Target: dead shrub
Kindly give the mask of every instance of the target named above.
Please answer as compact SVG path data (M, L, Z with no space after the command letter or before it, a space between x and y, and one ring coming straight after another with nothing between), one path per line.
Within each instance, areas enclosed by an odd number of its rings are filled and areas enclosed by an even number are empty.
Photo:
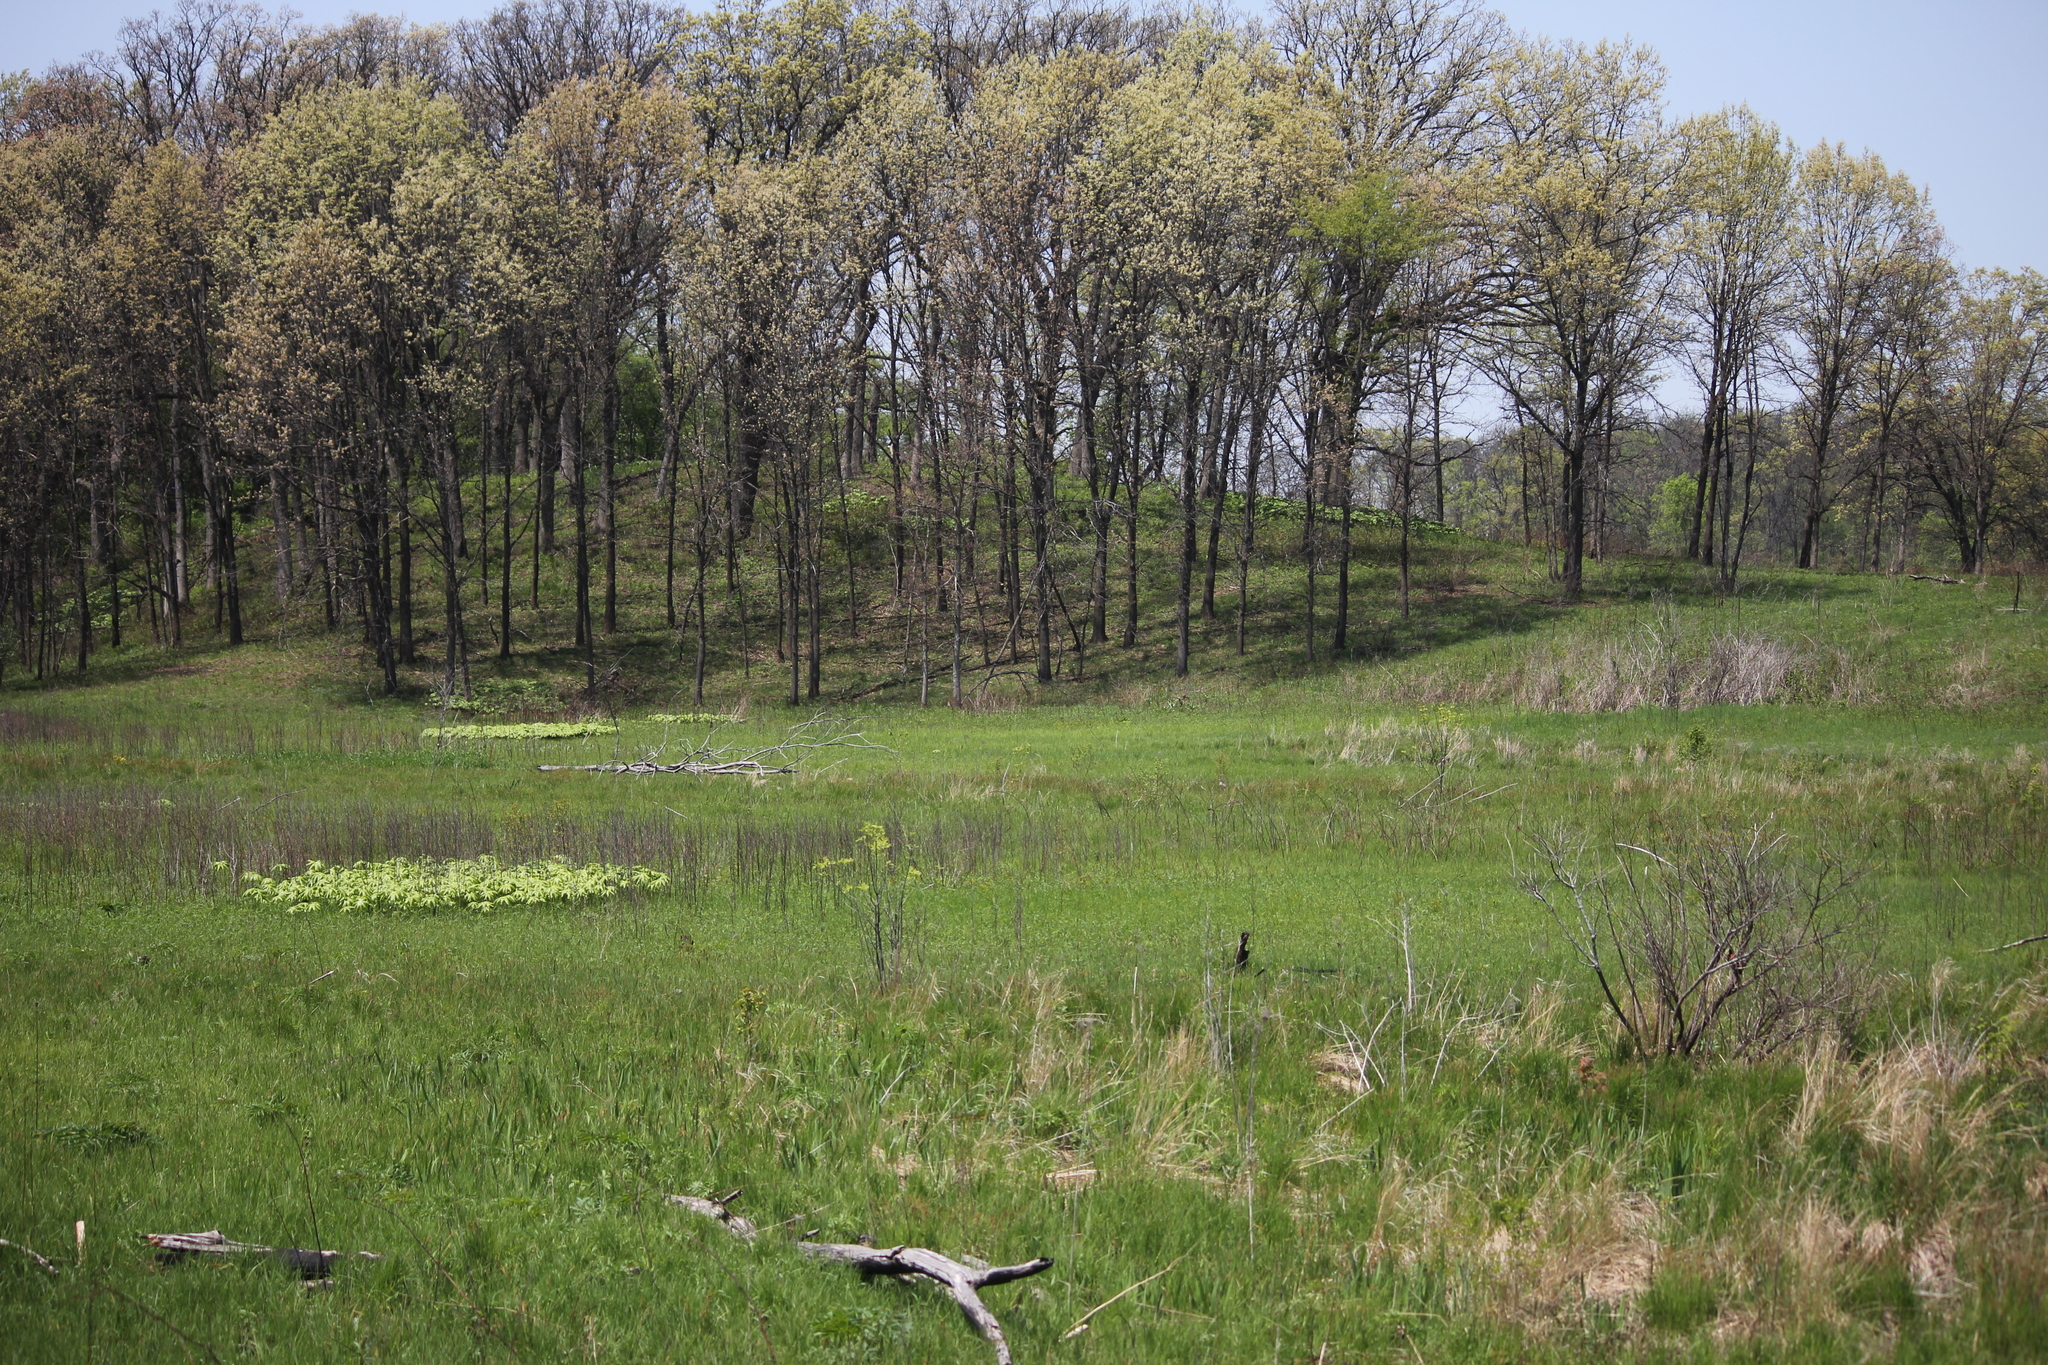
M1694 1056L1715 1050L1752 1060L1845 1024L1860 1012L1870 993L1869 941L1875 925L1875 904L1858 892L1860 869L1827 849L1801 860L1790 855L1787 838L1760 825L1743 833L1709 833L1667 856L1634 845L1616 844L1612 866L1589 867L1589 842L1560 830L1533 838L1534 866L1515 869L1520 888L1544 905L1584 966L1593 974L1630 1050L1637 1056Z

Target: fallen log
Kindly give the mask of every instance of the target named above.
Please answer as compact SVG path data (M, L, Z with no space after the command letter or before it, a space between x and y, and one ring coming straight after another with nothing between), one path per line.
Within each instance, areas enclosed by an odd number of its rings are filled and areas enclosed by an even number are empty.
M795 1244L798 1252L817 1259L852 1266L865 1277L887 1275L903 1280L925 1278L945 1287L968 1321L993 1347L998 1365L1012 1365L1012 1358L998 1319L980 1298L979 1290L1036 1275L1054 1265L1052 1258L1042 1257L1015 1266L975 1267L928 1249L903 1245L885 1249L857 1244L824 1243L801 1240ZM754 1225L728 1208L739 1192L718 1200L675 1195L668 1196L671 1202L724 1224L735 1236L752 1244L757 1236Z
M270 1258L308 1280L328 1279L335 1264L346 1259L382 1260L379 1253L281 1248L235 1242L217 1230L189 1234L144 1234L144 1240L157 1251L158 1261L169 1264L194 1255L227 1256L261 1256Z
M739 1198L742 1191L737 1189L721 1198L706 1199L683 1195L668 1195L669 1202L725 1224L728 1230L745 1242L753 1243L757 1236L757 1229L751 1221L731 1210L728 1206Z
M1035 1275L1053 1266L1053 1259L1043 1257L1018 1265L977 1269L929 1249L903 1246L882 1250L855 1244L799 1242L796 1248L805 1255L857 1268L864 1276L889 1275L901 1278L924 1277L944 1286L962 1310L964 1316L994 1348L998 1365L1011 1365L1011 1356L998 1320L980 1299L978 1290Z
M1928 575L1908 574L1909 578L1916 581L1925 581L1943 584L1960 585L1963 580L1946 575Z

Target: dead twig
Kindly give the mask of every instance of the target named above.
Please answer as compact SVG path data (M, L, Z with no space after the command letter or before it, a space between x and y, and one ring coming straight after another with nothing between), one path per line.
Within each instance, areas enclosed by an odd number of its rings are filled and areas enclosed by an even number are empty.
M309 1280L327 1278L336 1263L347 1259L382 1260L380 1253L273 1247L235 1242L216 1229L196 1234L156 1233L143 1235L145 1242L157 1250L159 1260L169 1264L192 1255L232 1256L242 1255L270 1257Z
M1062 1336L1061 1340L1069 1340L1087 1330L1091 1319L1097 1314L1133 1292L1171 1272L1186 1257L1185 1253L1163 1269L1132 1284L1087 1312L1069 1329Z
M1998 947L1980 950L1985 953L1997 953L2039 942L2048 941L2048 934L2040 934L2022 938Z
M22 1244L12 1242L5 1239L0 1239L0 1248L10 1247L18 1251L39 1267L52 1275L59 1274L59 1267L32 1249Z

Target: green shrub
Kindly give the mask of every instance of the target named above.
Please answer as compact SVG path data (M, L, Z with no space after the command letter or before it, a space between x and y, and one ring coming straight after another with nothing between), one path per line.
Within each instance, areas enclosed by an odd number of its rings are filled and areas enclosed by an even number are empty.
M1659 485L1654 496L1651 532L1651 548L1656 552L1673 555L1683 554L1690 534L1697 495L1697 477L1686 473L1667 479Z
M1703 725L1695 725L1686 732L1679 747L1679 759L1687 763L1698 763L1710 756L1712 751L1712 739Z
M1711 1281L1697 1272L1673 1267L1658 1273L1643 1298L1642 1307L1645 1323L1655 1329L1687 1334L1712 1319L1718 1311L1718 1297Z
M713 713L659 713L650 715L646 719L651 722L666 724L736 723L742 719L738 715Z
M453 910L483 913L504 909L605 899L628 887L659 889L668 885L668 877L651 869L594 863L577 866L562 857L507 867L488 855L471 860L395 859L336 868L313 860L300 875L280 879L249 872L244 895L300 913L323 910L351 913L429 914Z

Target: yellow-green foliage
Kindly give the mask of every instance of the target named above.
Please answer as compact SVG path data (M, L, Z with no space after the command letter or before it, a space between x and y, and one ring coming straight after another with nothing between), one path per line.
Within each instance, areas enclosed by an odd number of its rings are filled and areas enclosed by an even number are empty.
M311 860L297 877L275 878L249 872L244 895L285 906L291 914L323 910L357 913L428 914L453 910L483 913L504 909L609 898L626 887L660 889L668 885L668 876L645 867L628 868L598 863L575 865L563 857L505 867L489 855L470 860L396 859L338 867Z
M736 723L741 719L738 715L714 713L658 713L646 717L649 722L668 724Z
M429 728L422 731L422 739L430 740L558 739L613 734L618 726L608 722L537 722L529 723L486 725L476 724Z

